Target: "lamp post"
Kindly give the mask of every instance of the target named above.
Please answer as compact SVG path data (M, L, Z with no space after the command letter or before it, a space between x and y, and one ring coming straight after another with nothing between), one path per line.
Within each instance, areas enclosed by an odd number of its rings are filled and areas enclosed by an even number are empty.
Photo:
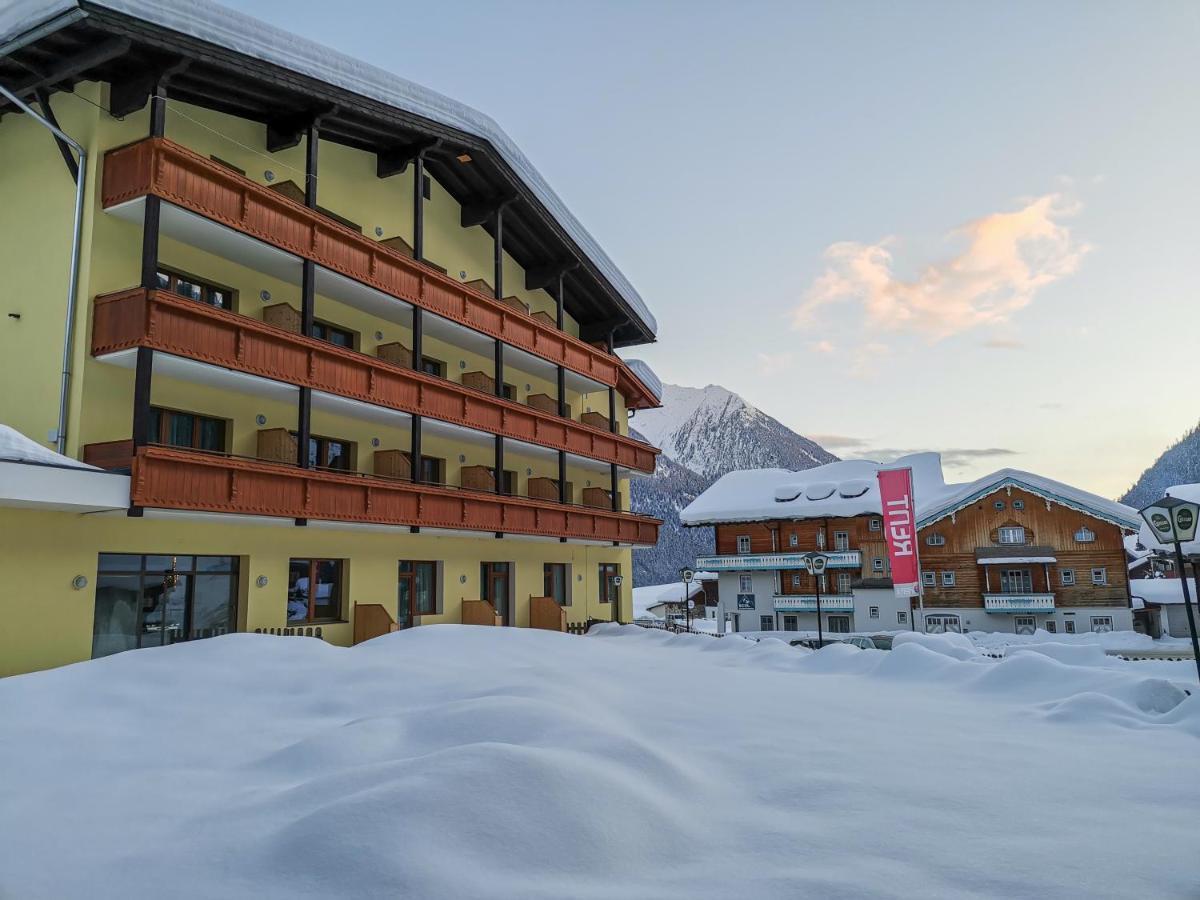
M1174 545L1175 555L1197 670L1200 676L1200 639L1198 639L1195 618L1192 610L1181 544L1195 539L1200 511L1200 505L1172 497L1166 496L1161 500L1141 510L1140 514L1149 526L1156 539L1161 543L1170 543Z
M680 578L684 585L684 595L683 602L685 613L685 619L686 629L690 634L690 608L689 604L690 596L690 585L694 578L694 571L687 567L680 569Z
M806 567L814 579L818 633L818 650L823 646L823 635L821 603L821 587L820 583L829 561L829 557L825 554L818 552L805 553Z

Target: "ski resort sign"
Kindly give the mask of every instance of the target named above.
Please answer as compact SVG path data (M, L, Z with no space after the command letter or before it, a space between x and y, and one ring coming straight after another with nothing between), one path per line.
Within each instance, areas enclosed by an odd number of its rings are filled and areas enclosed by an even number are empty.
M897 597L912 597L920 593L919 562L912 480L912 470L908 468L880 469L877 474L881 499L884 531L887 541L894 589Z

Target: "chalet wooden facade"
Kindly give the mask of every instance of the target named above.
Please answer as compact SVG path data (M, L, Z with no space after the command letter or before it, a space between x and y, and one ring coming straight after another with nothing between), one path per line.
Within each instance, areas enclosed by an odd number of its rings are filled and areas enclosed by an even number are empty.
M655 339L656 321L635 290L497 125L461 104L235 13L212 23L178 0L131 10L127 4L34 2L10 18L0 9L0 230L0 264L17 308L6 320L0 377L26 387L0 396L1 420L86 487L71 497L29 474L36 452L0 472L0 523L6 572L23 559L57 559L71 574L48 579L33 574L2 602L8 623L0 673L27 671L126 649L235 631L302 633L343 645L418 623L477 622L564 629L592 619L629 619L631 547L655 544L660 522L629 511L629 478L654 471L658 450L629 434L629 412L659 405L661 387L648 367L617 352Z

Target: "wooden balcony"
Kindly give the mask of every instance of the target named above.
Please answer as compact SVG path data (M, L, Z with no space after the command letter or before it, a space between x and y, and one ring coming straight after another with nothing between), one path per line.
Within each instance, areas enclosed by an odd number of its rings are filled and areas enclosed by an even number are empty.
M372 239L165 138L150 138L106 152L101 200L106 209L148 195L152 195L379 290L609 386L616 386L622 369L632 378L621 360L566 333L536 317L419 263L400 250Z
M313 470L246 459L164 447L142 447L133 460L131 502L141 507L478 531L617 542L645 546L656 544L661 521L635 514L597 510L523 498L473 492L353 474Z
M645 472L653 472L658 450L648 444L574 421L316 339L304 337L251 318L167 293L136 288L95 298L92 335L92 354L98 356L137 346L145 346L171 354L405 412L425 416Z

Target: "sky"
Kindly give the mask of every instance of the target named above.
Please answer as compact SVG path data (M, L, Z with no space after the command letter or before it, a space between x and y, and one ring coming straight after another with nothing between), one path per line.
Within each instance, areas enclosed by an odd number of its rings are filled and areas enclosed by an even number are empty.
M642 294L660 322L658 343L623 352L647 360L666 382L694 386L718 383L840 456L886 458L909 450L941 450L956 481L1008 466L1036 471L1112 497L1121 494L1167 446L1200 419L1194 346L1200 333L1197 287L1200 119L1200 6L1189 3L1014 3L530 2L378 2L297 4L292 0L225 0L236 7L461 100L497 119Z

